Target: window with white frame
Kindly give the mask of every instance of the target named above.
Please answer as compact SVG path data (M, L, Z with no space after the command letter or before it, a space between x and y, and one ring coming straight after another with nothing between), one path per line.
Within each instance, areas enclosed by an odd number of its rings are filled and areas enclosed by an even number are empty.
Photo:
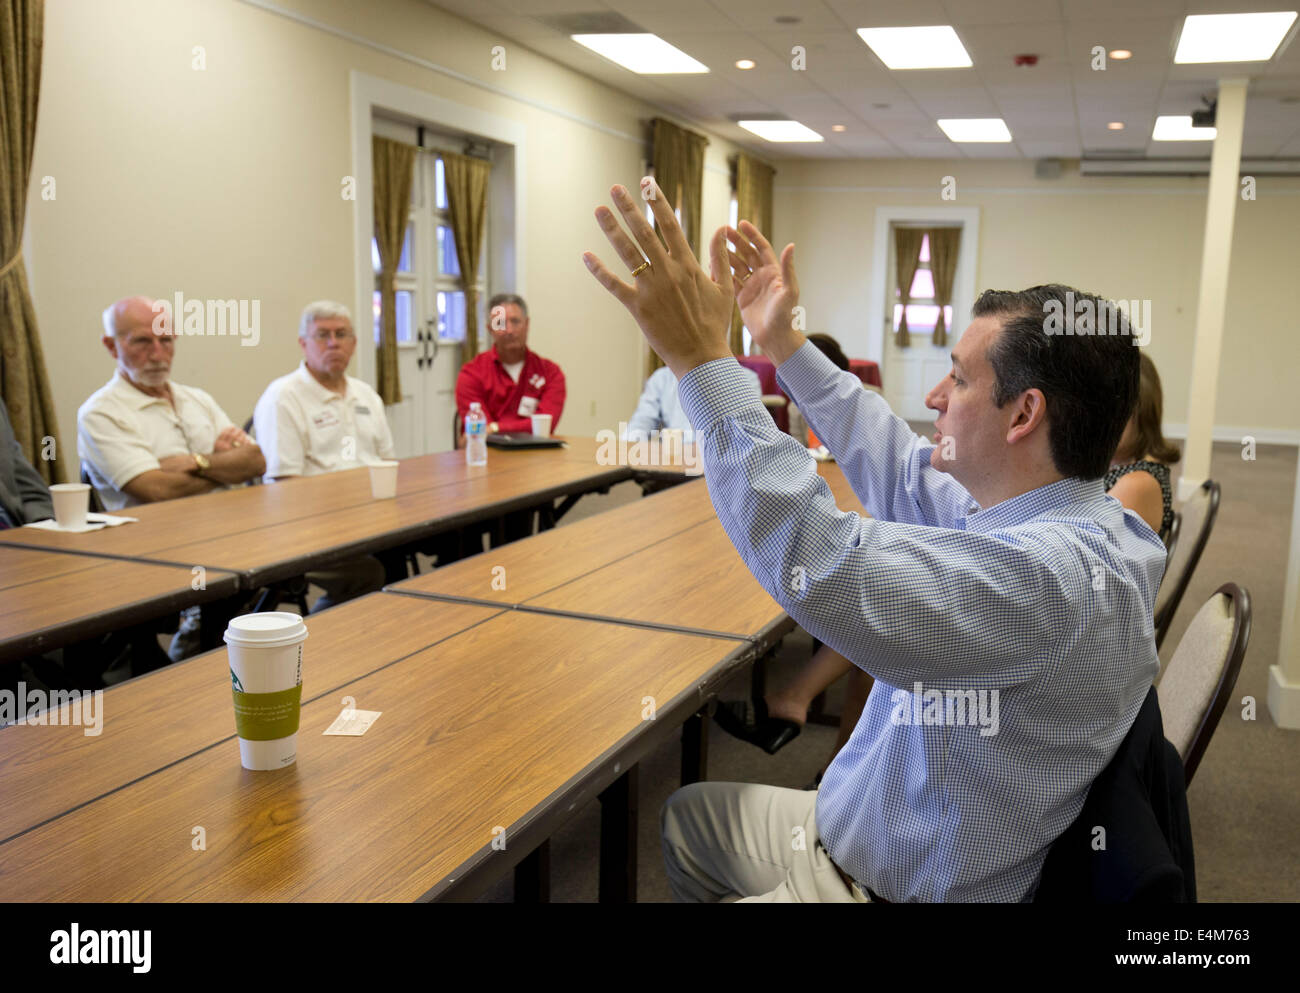
M397 340L399 344L414 344L425 300L432 302L436 320L437 341L462 342L465 336L465 286L459 263L446 192L444 160L439 151L422 149L417 155L413 174L409 220L395 282L396 300ZM483 246L484 257L480 260L475 285L478 295L478 311L473 325L480 336L486 322L487 246L489 238L485 223ZM372 262L375 274L373 301L375 340L379 340L381 325L380 262L377 241L372 238Z

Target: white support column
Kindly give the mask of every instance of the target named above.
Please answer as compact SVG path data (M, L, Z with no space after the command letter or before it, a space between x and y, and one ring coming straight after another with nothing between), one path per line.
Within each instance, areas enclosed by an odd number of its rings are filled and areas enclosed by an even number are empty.
M1188 409L1188 430L1178 496L1183 501L1199 488L1210 472L1219 367L1226 308L1226 296L1236 203L1240 194L1239 176L1246 95L1249 79L1221 79L1216 112L1216 135L1212 151Z
M1277 664L1270 667L1267 700L1268 709L1275 723L1280 727L1300 730L1300 461L1298 461L1291 527L1289 558L1282 605L1282 621Z

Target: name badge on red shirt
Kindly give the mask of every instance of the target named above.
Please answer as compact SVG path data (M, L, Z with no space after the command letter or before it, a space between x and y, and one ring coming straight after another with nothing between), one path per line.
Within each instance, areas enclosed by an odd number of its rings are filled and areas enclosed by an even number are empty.
M523 417L530 417L536 412L538 404L538 398L533 396L522 396L516 415Z

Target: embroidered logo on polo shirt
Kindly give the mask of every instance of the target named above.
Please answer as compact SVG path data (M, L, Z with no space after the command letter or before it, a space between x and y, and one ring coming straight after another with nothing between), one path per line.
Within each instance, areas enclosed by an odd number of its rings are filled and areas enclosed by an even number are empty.
M546 383L546 378L539 374L533 374L529 380L529 385L539 389Z
M312 421L315 427L322 429L330 427L336 426L341 422L333 410L327 409L312 415Z

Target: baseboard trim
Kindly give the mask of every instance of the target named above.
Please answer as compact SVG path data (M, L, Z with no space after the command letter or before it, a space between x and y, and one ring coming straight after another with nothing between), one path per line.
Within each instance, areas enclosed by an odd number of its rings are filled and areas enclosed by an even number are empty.
M1300 446L1300 430L1288 429L1257 428L1215 425L1212 434L1213 441L1242 444L1244 438L1253 438L1257 444L1272 444ZM1186 441L1188 428L1187 423L1164 423L1161 428L1166 437Z
M1285 729L1300 730L1300 684L1287 682L1280 665L1271 665L1269 671L1269 682L1267 696L1267 704L1270 715L1277 726Z

